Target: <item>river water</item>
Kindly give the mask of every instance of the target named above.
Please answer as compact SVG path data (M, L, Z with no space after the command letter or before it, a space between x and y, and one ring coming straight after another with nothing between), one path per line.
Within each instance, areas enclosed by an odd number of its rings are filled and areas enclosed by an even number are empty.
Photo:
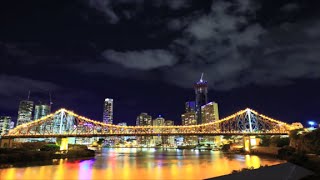
M271 158L255 156L256 155L245 155L227 154L217 151L180 150L172 149L167 150L147 148L109 148L101 150L103 151L97 154L95 158L84 160L69 160L65 159L55 160L51 165L35 165L27 167L16 167L0 169L0 180L15 179L28 179L32 180L59 179L121 179L201 179L219 176L232 173L230 171L250 167L257 168L261 165L273 165L283 163L283 161Z

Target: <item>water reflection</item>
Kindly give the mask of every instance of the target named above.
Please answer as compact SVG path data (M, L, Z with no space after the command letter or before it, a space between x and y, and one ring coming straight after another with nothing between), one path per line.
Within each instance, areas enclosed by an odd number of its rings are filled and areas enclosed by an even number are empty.
M72 161L64 159L58 160L57 165L36 166L30 167L0 169L1 179L85 179L83 180L92 179L201 179L228 174L233 170L238 170L244 168L257 168L261 165L273 165L283 162L275 159L262 158L257 156L243 155L230 155L215 151L180 150L172 150L151 149L145 148L139 149L127 148L105 149L93 159Z

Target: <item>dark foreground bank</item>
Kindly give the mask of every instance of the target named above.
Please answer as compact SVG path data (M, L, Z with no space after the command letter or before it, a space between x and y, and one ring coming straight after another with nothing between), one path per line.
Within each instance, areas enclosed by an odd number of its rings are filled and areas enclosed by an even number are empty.
M95 152L91 150L87 149L87 147L86 146L78 145L74 145L69 148L69 150L65 151L60 151L60 147L54 144L42 144L28 143L19 147L13 148L0 148L0 163L2 167L6 167L5 165L11 164L22 163L28 163L40 161L50 161L54 159L69 158L88 158L93 157L95 156Z

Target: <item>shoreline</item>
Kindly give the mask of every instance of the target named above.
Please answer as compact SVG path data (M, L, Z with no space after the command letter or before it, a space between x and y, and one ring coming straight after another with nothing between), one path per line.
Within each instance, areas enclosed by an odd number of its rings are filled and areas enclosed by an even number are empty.
M61 151L53 152L55 151L34 151L10 149L8 152L4 152L0 153L0 167L1 169L6 168L23 166L22 164L29 166L33 164L37 165L41 162L45 164L43 165L48 165L53 164L57 161L61 160L62 159L69 159L74 160L72 159L82 160L94 158L96 154L95 151L87 149L85 150L69 150L65 152Z
M71 158L60 158L48 160L41 161L23 162L16 162L8 164L0 164L0 169L15 168L22 168L27 167L42 166L59 165L59 161L64 160L72 162L76 161L80 161L93 159L96 157L73 157L75 158L69 157Z

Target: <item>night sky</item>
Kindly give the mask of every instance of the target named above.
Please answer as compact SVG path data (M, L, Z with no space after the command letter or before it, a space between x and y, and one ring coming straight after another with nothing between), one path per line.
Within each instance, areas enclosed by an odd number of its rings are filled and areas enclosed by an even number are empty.
M320 121L320 0L193 0L45 0L5 0L0 2L0 115L17 116L19 101L26 99L30 89L32 100L36 103L49 101L48 91L52 93L54 111L62 107L96 120L102 120L104 98L114 98L114 123L127 122L133 126L138 114L145 111L154 117L160 114L167 119L174 120L177 124L181 124L180 114L184 112L184 102L195 99L193 84L200 78L202 71L209 84L209 100L219 103L220 118L247 107L274 118L288 122L313 120Z

